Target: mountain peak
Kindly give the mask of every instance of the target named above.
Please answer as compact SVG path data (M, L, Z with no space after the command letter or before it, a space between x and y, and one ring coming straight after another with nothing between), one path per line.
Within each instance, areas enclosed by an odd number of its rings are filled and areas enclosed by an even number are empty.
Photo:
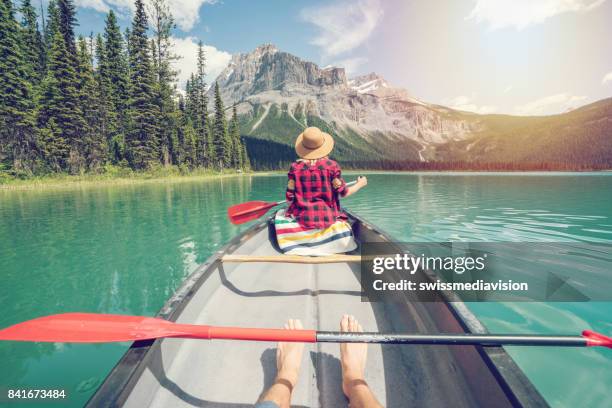
M250 54L261 55L269 53L272 54L277 53L279 50L274 44L270 43L264 43L255 48L255 50Z
M286 52L280 51L274 44L262 44L249 53L235 54L229 64L218 77L217 81L222 89L224 99L231 103L241 101L250 96L268 92L288 94L309 92L314 95L318 92L339 88L346 89L347 85L345 69L333 67L326 69L322 69L315 63L303 60L296 56Z
M390 88L390 87L386 80L378 74L372 72L365 75L358 76L350 80L348 84L353 90L359 93L369 93L381 88Z

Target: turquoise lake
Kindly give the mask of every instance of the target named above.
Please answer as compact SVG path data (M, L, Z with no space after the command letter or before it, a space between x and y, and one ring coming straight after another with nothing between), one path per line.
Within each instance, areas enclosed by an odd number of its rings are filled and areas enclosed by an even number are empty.
M283 175L244 176L192 181L25 191L0 191L0 327L43 315L72 311L155 315L182 280L213 252L247 226L233 227L226 219L227 205L250 200L280 200L287 180ZM525 242L554 241L612 243L612 173L367 173L369 184L365 189L342 203L402 242L450 241ZM65 406L82 407L130 344L83 345L1 342L0 347L0 392L10 388L63 388L68 393ZM612 380L612 350L509 347L509 352L552 406L609 406ZM586 328L612 334L612 302L538 303L505 303L483 302L469 305L490 331L504 333L577 333ZM612 269L601 273L601 282L612 280Z

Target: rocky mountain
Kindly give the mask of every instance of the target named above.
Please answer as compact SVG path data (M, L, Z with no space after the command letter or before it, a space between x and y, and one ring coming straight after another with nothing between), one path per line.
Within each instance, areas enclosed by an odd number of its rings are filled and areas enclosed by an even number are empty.
M236 105L241 121L241 130L257 162L271 168L293 158L291 146L295 138L305 126L317 126L336 136L335 157L357 167L388 167L385 163L420 163L425 167L430 163L536 163L551 162L585 166L604 162L612 166L612 98L565 114L545 117L520 117L504 115L478 115L424 102L410 95L406 90L395 87L375 73L348 79L343 68L331 67L323 68L267 44L256 48L252 53L234 55L228 65L217 79L226 106ZM562 141L568 142L573 149L557 145Z

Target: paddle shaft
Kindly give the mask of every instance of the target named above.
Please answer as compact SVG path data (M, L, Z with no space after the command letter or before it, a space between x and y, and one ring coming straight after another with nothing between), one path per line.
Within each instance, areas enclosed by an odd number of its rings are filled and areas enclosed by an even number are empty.
M368 343L391 344L434 345L470 345L493 346L511 345L522 346L549 346L582 347L587 346L587 341L584 337L574 336L505 335L465 334L445 334L431 335L407 334L361 333L323 332L317 332L316 338L317 342L344 343Z
M568 347L603 346L610 347L606 340L597 341L597 336L589 337L591 332L586 331L584 336L556 335L545 336L541 335L501 335L479 334L406 334L369 332L355 333L303 330L255 329L243 328L225 328L211 327L210 339L231 339L265 341L275 341L331 343L364 343L387 344L436 345L461 345L504 346L508 345L521 346L545 346Z

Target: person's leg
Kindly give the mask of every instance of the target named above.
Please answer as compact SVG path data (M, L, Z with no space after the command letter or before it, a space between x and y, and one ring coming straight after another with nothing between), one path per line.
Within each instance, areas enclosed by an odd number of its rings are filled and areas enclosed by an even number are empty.
M348 397L350 408L363 408L382 407L373 394L365 381L365 367L367 356L367 344L363 343L342 343L340 346L343 384L342 382L343 393ZM339 329L343 332L363 332L362 327L354 317L349 315L344 315L341 320Z
M273 384L263 395L259 403L255 406L266 407L270 407L270 402L281 408L290 408L291 393L297 382L303 353L304 343L279 342L277 348L277 375ZM302 329L302 324L300 320L294 319L289 319L284 328L289 330Z

